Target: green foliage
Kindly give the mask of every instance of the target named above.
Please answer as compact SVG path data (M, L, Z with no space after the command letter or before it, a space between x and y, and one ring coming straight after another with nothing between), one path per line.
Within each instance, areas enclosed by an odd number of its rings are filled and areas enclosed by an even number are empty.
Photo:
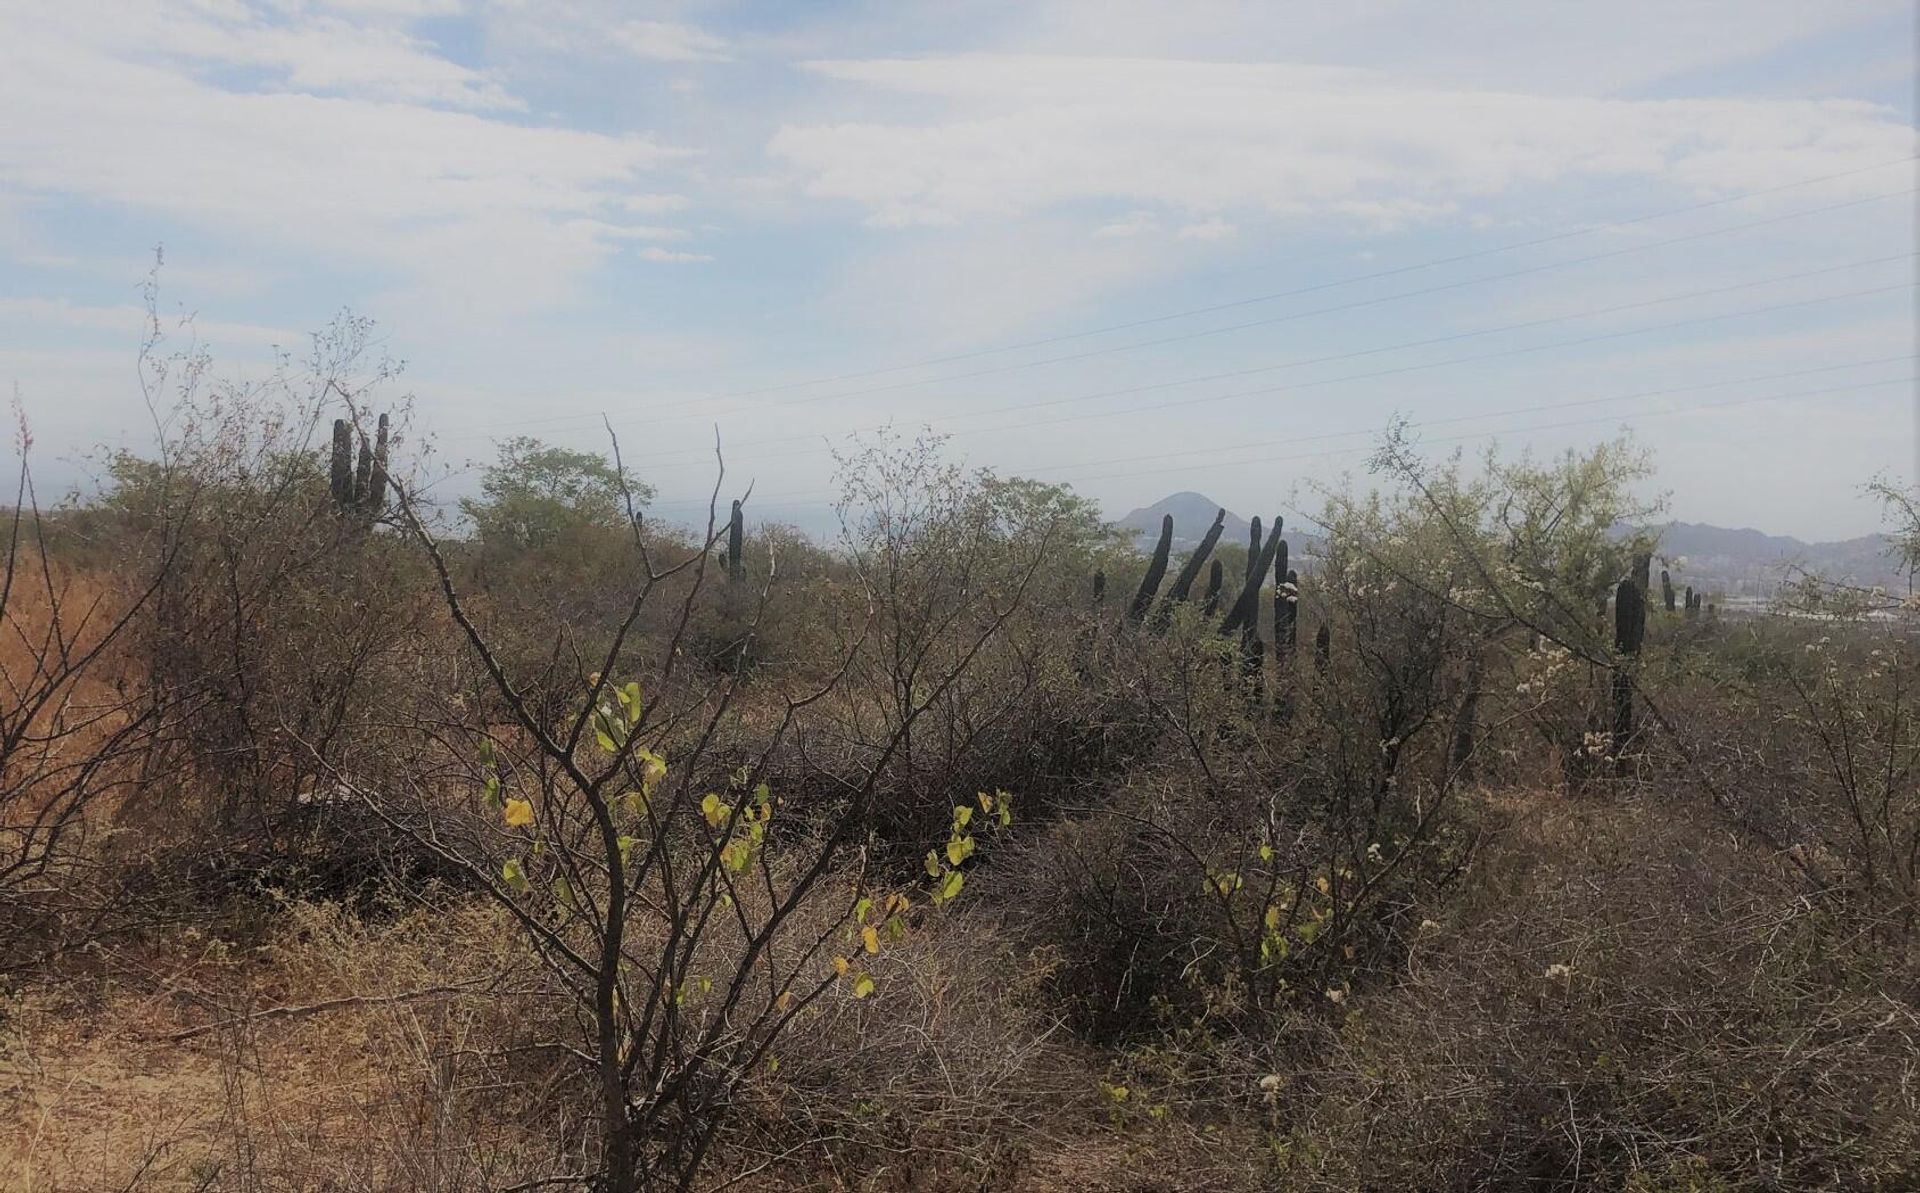
M474 534L484 547L514 554L542 551L600 532L625 530L629 524L627 503L630 498L636 510L652 499L653 490L629 471L622 474L604 455L549 445L529 437L515 437L501 442L496 461L483 471L480 497L461 500L459 509L473 524Z

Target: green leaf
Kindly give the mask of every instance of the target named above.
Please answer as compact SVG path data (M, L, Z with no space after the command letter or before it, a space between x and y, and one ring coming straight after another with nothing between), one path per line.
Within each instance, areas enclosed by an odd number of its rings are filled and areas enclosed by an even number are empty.
M974 853L975 844L973 836L969 835L962 837L957 837L949 841L946 848L946 854L950 864L957 866Z
M929 877L937 879L942 875L942 868L937 851L930 850L924 860L924 867Z
M947 872L941 883L937 897L943 902L952 900L959 894L964 884L964 874L956 869Z
M515 893L523 895L528 892L529 886L521 861L515 858L505 860L502 866L501 875L503 882Z
M855 999L863 999L869 996L874 992L875 986L874 980L869 974L862 972L855 980L852 992Z
M956 829L965 828L971 820L973 810L970 805L955 805L953 818Z

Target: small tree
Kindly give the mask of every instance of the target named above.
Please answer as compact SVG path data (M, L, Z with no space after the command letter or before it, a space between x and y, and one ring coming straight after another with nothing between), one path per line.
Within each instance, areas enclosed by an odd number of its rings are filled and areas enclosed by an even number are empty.
M549 550L576 536L624 529L631 509L645 506L654 492L630 472L598 454L549 445L531 437L514 437L500 443L497 460L483 471L480 499L462 499L458 508L472 522L476 539L489 550L514 554Z
M923 714L940 702L1004 628L1044 555L1035 551L1008 607L970 626L952 653L925 653L903 715L859 753L857 774L824 806L800 810L785 803L769 781L772 765L818 707L838 693L867 637L862 630L837 670L795 689L763 694L757 707L771 716L757 750L744 760L721 752L722 732L737 729L744 671L686 673L680 648L724 533L712 508L704 540L678 546L666 563L635 526L626 543L634 581L618 626L593 662L580 659L570 704L557 720L531 706L526 685L477 621L414 497L396 481L401 518L433 569L445 606L509 719L492 725L450 696L432 738L452 750L421 750L419 736L402 729L378 781L342 774L338 778L387 822L458 868L514 918L539 958L581 1012L586 1030L570 1049L589 1077L598 1103L601 1145L595 1186L615 1193L691 1186L726 1113L779 1034L823 997L866 999L878 990L866 962L908 932L922 905L940 906L959 895L978 826L1011 821L1010 796L985 792L951 808L945 840L925 861L926 882L881 883L868 874L867 853L877 789ZM649 605L664 600L677 606L656 655L635 674L616 676L628 638ZM763 586L751 625L766 605Z

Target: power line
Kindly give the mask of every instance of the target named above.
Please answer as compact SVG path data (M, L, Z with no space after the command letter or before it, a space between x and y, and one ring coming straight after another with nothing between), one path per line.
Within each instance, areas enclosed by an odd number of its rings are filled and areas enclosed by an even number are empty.
M742 397L851 380L972 359L1149 326L1195 316L1225 311L1363 282L1385 278L1618 229L1677 215L1686 214L1910 163L1920 158L1909 157L1726 197L1564 231L1543 236L1291 289L1074 332L1053 335L1001 346L968 351L901 364L723 393L717 397Z
M1630 226L1673 215L1702 210L1883 169L1920 159L1910 157L1683 207L1374 272L1106 327L894 366L760 388L719 393L669 404L653 412L658 414L719 399L756 395L961 361L1021 349L1074 340L1293 297ZM1918 187L1891 192L1562 261L1351 303L1169 337L962 373L799 399L780 405L800 405L983 376L1173 343L1456 289L1695 241L1913 194ZM512 420L489 425L495 427L525 427L600 419L602 411L528 421Z
M1711 410L1728 409L1779 401L1830 397L1915 382L1917 375L1845 386L1695 404L1636 414L1628 418L1608 415L1521 426L1502 427L1433 439L1427 442L1454 442L1609 422L1631 428L1638 420ZM1356 453L1371 450L1364 447L1210 462L1208 467L1245 467ZM1611 399L1592 399L1574 403L1550 404L1483 415L1409 421L1406 425L1414 428L1549 410L1611 400L1627 400L1623 397ZM837 495L834 490L817 490L791 494L774 494L770 499L754 503L759 509L785 508ZM1160 469L1132 470L1073 478L1082 481L1124 479L1190 471L1194 464ZM1382 428L1376 426L1283 441L1293 442L1376 433ZM1138 458L1128 457L1115 461L1094 461L1065 467L1091 467ZM1804 371L1810 373L1858 365L1839 365ZM1035 473L1049 471L1044 465L1023 471ZM1912 359L1908 357L1890 357L1883 360ZM1646 396L1655 396L1664 391L1652 391ZM1789 372L1776 377L1796 375Z
M1284 369L1359 359L1391 352L1437 345L1707 297L1912 258L1919 254L1908 252L1711 288L1423 339L1287 361L1242 370L968 412L960 412L934 422L1070 405L1190 384L1235 378ZM1052 419L1020 421L955 432L962 435L986 434L1213 403L1499 359L1629 337L1907 289L1901 284L1765 305L1716 314L1430 362L1424 362L1330 378L1207 395ZM739 462L816 455L831 449L816 447L742 458ZM741 446L790 441L785 436L751 440ZM657 460L703 454L681 451L661 453Z

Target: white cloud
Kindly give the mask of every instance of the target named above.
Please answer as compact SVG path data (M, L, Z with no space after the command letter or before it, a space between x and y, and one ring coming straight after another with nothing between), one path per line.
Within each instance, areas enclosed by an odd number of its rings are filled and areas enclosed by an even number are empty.
M926 96L940 114L926 119L788 125L773 135L768 152L792 168L812 197L856 202L875 226L940 225L1011 217L1081 201L1128 202L1204 219L1337 215L1375 226L1424 219L1533 185L1592 179L1646 178L1706 194L1726 193L1901 159L1911 153L1911 132L1889 109L1854 101L1712 99L1626 100L1439 88L1357 69L1300 65L980 55L938 58L814 62L808 68L823 77L889 96Z
M1217 217L1184 225L1178 230L1177 235L1180 239L1208 241L1222 240L1234 236L1238 229L1232 224Z
M28 331L49 327L88 331L104 331L124 334L130 343L136 342L148 319L144 308L129 304L106 306L77 303L67 299L35 296L0 297L0 324ZM308 342L305 333L265 326L194 318L190 331L203 340L246 345L297 348Z
M1111 221L1097 228L1094 235L1105 238L1128 238L1146 234L1155 231L1159 228L1159 221L1151 212L1133 211L1120 218Z
M669 250L650 245L640 250L638 256L643 260L662 263L691 263L708 262L714 259L711 256L692 252Z
M636 57L655 61L701 63L730 61L725 40L692 26L660 21L627 21L612 32L612 42Z
M521 109L524 105L483 73L451 61L385 19L429 15L426 11L395 12L390 4L354 12L351 17L297 6L289 9L232 4L166 5L147 0L126 0L121 4L45 6L8 13L5 24L9 36L25 41L79 44L132 61L169 65L198 72L241 69L264 72L253 88L316 94L343 94L474 110Z
M362 69L311 55L290 75L337 83L342 95L228 89L121 47L122 39L81 21L57 31L14 8L0 18L0 193L31 199L66 197L179 219L192 226L359 263L414 288L414 298L522 309L564 299L580 275L606 257L622 239L662 239L675 234L653 224L629 224L627 214L679 209L686 201L646 184L654 174L692 157L649 138L514 123L428 104L429 73L406 103L395 98L398 59L372 59ZM282 43L220 51L222 62L292 62Z

